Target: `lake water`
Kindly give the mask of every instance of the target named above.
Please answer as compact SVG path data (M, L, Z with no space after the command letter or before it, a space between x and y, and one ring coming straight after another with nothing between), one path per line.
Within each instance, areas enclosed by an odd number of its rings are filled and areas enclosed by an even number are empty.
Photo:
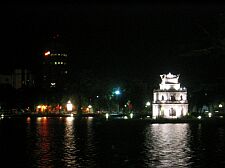
M9 167L17 167L26 168L30 167L47 168L61 168L65 167L84 168L98 168L119 167L140 168L144 167L157 168L216 168L225 168L225 124L209 123L204 123L154 124L141 120L101 120L89 118L79 120L69 117L60 117L24 118L6 118L0 119L0 168Z

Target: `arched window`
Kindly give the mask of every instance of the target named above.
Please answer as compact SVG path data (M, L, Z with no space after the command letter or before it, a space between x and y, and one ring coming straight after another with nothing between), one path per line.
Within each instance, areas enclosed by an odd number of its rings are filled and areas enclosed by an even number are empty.
M164 96L162 94L162 100L164 100Z
M169 116L176 116L176 112L175 109L171 108L169 111Z
M173 94L171 97L171 101L175 101L175 96Z

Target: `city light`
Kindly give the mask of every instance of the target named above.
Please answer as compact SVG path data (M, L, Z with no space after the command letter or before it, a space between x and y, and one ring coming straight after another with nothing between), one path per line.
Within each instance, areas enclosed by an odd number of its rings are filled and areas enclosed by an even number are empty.
M120 95L120 93L121 95L120 90L116 90L115 93L116 95Z
M4 117L4 114L1 114L0 120L1 119L5 118Z
M36 111L39 112L45 112L48 106L46 105L39 105L36 107Z
M212 113L208 113L208 117L211 118L212 117Z
M105 116L106 118L107 120L109 118L109 114L107 112Z
M47 51L43 54L46 56L50 55L50 51Z
M130 117L132 120L133 116L133 113L130 113Z
M126 116L124 116L124 119L128 119L128 117Z
M67 106L67 111L72 111L72 104L70 100L67 102L66 108Z
M148 101L146 104L146 106L150 106L150 102Z

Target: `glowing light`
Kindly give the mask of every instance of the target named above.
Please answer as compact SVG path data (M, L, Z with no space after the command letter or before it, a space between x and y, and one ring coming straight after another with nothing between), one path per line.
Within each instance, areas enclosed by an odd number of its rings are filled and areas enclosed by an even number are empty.
M203 117L199 116L196 118L200 119Z
M133 116L133 113L130 113L130 117L132 120Z
M219 108L222 108L224 106L221 104L219 104Z
M50 51L47 51L43 54L46 56L50 55Z
M211 118L212 117L212 113L208 113L208 117Z
M105 116L106 118L107 120L109 118L109 114L107 112Z
M66 119L69 123L70 122L74 120L74 117L66 117Z
M146 102L146 106L150 106L152 104L149 102L150 101Z
M115 93L116 95L120 95L121 94L119 90L116 90Z
M70 114L70 117L73 117L73 114Z
M29 117L27 117L27 122L30 123L31 118Z
M128 117L126 116L124 116L124 119L128 119Z
M72 111L73 106L70 100L67 102L66 108L67 106L67 111Z

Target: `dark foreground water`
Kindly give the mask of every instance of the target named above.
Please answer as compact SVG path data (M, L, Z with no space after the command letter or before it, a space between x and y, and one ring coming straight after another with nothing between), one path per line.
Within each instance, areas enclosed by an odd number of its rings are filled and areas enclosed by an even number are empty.
M57 167L61 168L66 167L72 167L77 168L81 167L88 168L126 167L133 168L151 167L164 168L174 168L197 167L212 168L225 167L225 125L216 123L168 124L152 124L148 122L140 120L116 120L102 121L89 118L78 120L69 117L57 118L8 118L0 119L0 167L23 167L21 168L33 167L48 168Z

